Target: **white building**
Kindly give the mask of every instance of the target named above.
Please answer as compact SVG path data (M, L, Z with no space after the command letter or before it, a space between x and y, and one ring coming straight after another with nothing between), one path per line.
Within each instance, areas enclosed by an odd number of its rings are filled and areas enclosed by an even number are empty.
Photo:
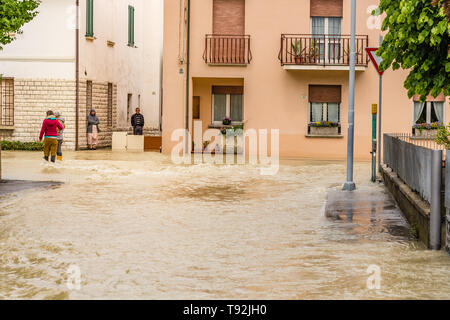
M163 0L79 0L79 31L76 30L77 11L76 0L43 0L33 21L23 27L23 34L17 35L17 39L0 51L0 72L3 76L0 98L1 109L0 118L0 135L8 140L33 141L37 140L42 121L48 109L63 111L67 123L65 147L71 149L86 147L86 116L91 108L96 109L100 119L100 146L109 146L111 142L111 131L116 130L129 130L129 119L135 108L140 106L146 119L146 132L154 134L160 131L161 107L161 80L163 25Z

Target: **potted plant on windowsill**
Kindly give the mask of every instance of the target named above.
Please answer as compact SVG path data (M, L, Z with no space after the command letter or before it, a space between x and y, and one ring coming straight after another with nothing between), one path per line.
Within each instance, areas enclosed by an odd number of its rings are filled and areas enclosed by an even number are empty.
M303 63L304 61L304 53L306 48L302 48L302 44L300 40L297 40L296 43L293 43L292 46L293 55L295 60L295 63L298 64L298 65Z
M232 124L232 119L228 117L227 117L225 118L224 118L222 123L223 123L224 126L228 126Z
M335 136L339 135L339 123L335 122L325 121L320 121L318 122L314 122L309 124L310 130L310 135L333 136Z
M424 138L430 138L434 139L436 136L438 130L442 127L443 127L442 123L438 122L435 122L431 123L422 123L413 125L414 135L415 137Z

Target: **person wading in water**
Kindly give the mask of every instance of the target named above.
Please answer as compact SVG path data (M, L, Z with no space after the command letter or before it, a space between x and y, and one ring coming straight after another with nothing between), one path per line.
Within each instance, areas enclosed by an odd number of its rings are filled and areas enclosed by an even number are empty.
M62 147L64 136L64 131L66 127L64 117L62 117L60 112L58 111L55 112L56 119L60 122L63 127L63 130L58 130L58 139L57 137L58 142L57 153L57 159L60 161L64 160L63 159L62 151Z
M60 122L56 118L53 111L47 111L47 118L43 122L39 138L40 142L44 137L44 160L49 161L49 157L51 154L51 162L55 163L56 159L58 144L58 129L63 131L63 127Z
M136 112L131 118L131 124L133 128L133 134L136 135L143 135L143 130L145 122L144 121L144 117L140 112L140 108L138 108L137 107Z

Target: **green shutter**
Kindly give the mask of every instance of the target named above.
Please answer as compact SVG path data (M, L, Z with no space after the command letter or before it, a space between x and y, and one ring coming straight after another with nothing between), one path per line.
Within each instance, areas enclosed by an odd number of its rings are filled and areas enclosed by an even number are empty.
M94 0L86 0L86 37L92 37L94 36L93 19L94 6L93 5Z
M129 6L128 9L128 45L130 46L134 46L135 42L134 39L134 17L135 9L133 6Z

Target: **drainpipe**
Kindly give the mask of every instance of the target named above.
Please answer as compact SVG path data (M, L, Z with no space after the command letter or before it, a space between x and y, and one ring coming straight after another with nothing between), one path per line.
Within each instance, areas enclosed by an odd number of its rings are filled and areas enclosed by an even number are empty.
M190 7L191 3L190 0L187 0L187 54L186 59L187 57L186 66L186 138L185 153L188 154L190 153L190 141L188 141L189 134L189 112L190 90L190 17Z
M76 100L75 105L76 103L75 110L76 114L75 115L75 150L79 152L79 26L79 11L80 7L79 0L76 0L76 31L75 33L76 37L75 42L76 50L75 48L76 54L75 70L76 84Z

